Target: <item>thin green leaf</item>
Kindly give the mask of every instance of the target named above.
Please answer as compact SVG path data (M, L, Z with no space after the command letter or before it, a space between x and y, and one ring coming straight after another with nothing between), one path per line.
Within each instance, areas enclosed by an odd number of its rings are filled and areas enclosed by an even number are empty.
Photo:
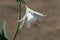
M6 39L7 38L6 29L6 20L3 20L2 29L2 37L3 35Z
M1 34L0 32L0 40L8 40L8 39L1 35Z

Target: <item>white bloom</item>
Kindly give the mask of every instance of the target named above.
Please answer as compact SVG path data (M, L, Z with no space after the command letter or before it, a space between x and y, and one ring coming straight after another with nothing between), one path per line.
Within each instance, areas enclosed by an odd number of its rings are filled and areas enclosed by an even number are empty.
M23 18L20 20L17 21L17 22L22 22L22 25L20 26L20 29L23 25L27 17L27 28L30 28L30 24L36 22L38 19L37 15L39 15L40 16L46 17L47 15L44 15L38 12L34 11L31 9L30 8L26 7L27 9L26 9L26 12ZM36 15L36 14L38 14ZM23 22L22 22L23 21Z

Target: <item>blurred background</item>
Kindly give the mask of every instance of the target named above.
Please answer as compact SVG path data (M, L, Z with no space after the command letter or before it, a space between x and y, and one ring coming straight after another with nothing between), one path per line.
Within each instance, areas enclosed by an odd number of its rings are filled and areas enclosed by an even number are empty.
M38 12L43 13L48 15L48 16L45 20L43 17L37 16L39 17L40 25L39 27L37 24L35 24L31 25L31 26L30 30L27 29L26 22L24 25L21 30L20 29L16 38L16 40L60 40L60 0L25 0L30 8ZM7 30L6 28L9 40L12 40L12 36L16 30L17 25L18 11L18 5L16 1L17 0L0 0L0 31L1 33L2 22L5 18L7 22ZM22 18L25 13L25 8L23 4L22 5L22 14L21 12L22 16Z

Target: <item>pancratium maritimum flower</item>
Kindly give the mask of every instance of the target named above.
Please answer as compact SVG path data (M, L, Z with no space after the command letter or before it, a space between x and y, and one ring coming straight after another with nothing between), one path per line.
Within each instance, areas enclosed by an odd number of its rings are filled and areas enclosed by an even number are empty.
M38 22L38 17L36 16L39 15L40 16L46 17L47 15L44 15L31 9L26 6L26 12L23 18L21 20L17 20L17 22L22 22L21 26L20 26L20 28L22 27L27 17L27 28L30 28L30 25L31 23ZM37 14L37 15L36 15Z

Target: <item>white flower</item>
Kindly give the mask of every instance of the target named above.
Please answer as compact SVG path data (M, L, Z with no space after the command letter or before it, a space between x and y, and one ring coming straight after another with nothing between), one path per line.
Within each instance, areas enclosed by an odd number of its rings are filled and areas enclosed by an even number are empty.
M26 7L26 12L24 16L21 20L17 20L17 22L22 22L22 25L20 26L20 29L22 27L27 17L27 28L30 28L30 24L35 22L38 21L38 17L36 16L39 15L40 16L46 17L47 15L43 15L43 14L41 14L41 13L34 11L31 9L30 8ZM37 15L36 15L37 14Z

